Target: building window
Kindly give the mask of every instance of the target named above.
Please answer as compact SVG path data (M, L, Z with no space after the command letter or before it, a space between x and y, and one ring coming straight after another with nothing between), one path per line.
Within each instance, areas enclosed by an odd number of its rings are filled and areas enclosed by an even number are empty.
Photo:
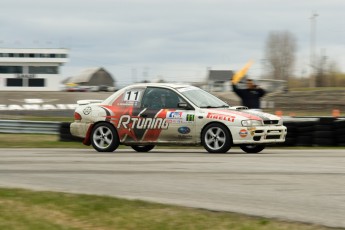
M22 58L26 57L35 58L67 58L67 54L53 54L35 53L0 53L0 57L18 57Z
M58 74L58 67L54 66L29 66L29 74Z
M41 78L30 78L32 79L28 79L28 86L31 87L44 87L45 85L45 79Z
M6 81L6 86L11 87L22 87L23 85L23 79L19 78L7 78Z
M0 66L0 73L3 74L19 74L23 73L23 67L21 66Z

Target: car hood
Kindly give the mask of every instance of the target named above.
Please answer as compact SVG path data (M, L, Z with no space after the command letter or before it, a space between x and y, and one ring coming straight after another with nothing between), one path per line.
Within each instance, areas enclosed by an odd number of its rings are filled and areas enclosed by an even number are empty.
M281 120L282 118L278 116L260 111L258 110L250 109L246 109L246 107L230 107L226 109L205 109L204 112L208 114L216 115L233 116L239 119L243 120L247 119L260 120Z

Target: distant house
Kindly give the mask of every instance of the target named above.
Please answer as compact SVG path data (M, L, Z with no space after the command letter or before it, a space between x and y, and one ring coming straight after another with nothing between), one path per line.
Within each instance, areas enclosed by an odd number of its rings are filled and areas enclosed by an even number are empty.
M98 68L94 68L86 69L79 74L75 75L68 79L69 84L70 83L75 83L79 85L86 86L97 86L104 85L112 87L115 86L115 80L108 71L101 67L96 67Z
M225 91L229 91L230 89L230 82L234 73L234 71L230 70L209 70L207 82L208 82L208 90L211 91L216 92Z
M112 88L116 87L116 81L108 71L101 67L96 67L98 68L94 68L86 69L79 74L76 75L69 78L64 81L65 84L75 84L79 86L86 87L103 87Z

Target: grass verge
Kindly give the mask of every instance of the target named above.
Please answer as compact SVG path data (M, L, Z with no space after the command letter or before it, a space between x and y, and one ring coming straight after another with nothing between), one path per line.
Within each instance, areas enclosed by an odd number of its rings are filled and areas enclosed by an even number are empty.
M0 229L47 229L51 230L60 229L141 229L159 230L172 229L191 229L196 230L207 229L258 230L285 230L289 229L300 230L322 230L331 229L326 227L299 223L294 223L247 216L239 214L224 212L215 212L169 205L165 205L135 200L128 200L109 197L86 195L71 194L54 192L37 192L28 190L0 188Z
M58 135L38 134L6 134L0 133L0 148L90 148L89 146L85 146L80 142L63 142L59 141L59 139Z

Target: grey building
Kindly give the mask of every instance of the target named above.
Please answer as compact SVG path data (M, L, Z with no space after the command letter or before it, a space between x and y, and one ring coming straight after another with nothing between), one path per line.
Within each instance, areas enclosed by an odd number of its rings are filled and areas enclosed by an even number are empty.
M211 91L217 92L222 91L229 91L230 89L230 82L234 74L234 71L230 70L209 70L208 75L207 81L208 85L208 90Z

